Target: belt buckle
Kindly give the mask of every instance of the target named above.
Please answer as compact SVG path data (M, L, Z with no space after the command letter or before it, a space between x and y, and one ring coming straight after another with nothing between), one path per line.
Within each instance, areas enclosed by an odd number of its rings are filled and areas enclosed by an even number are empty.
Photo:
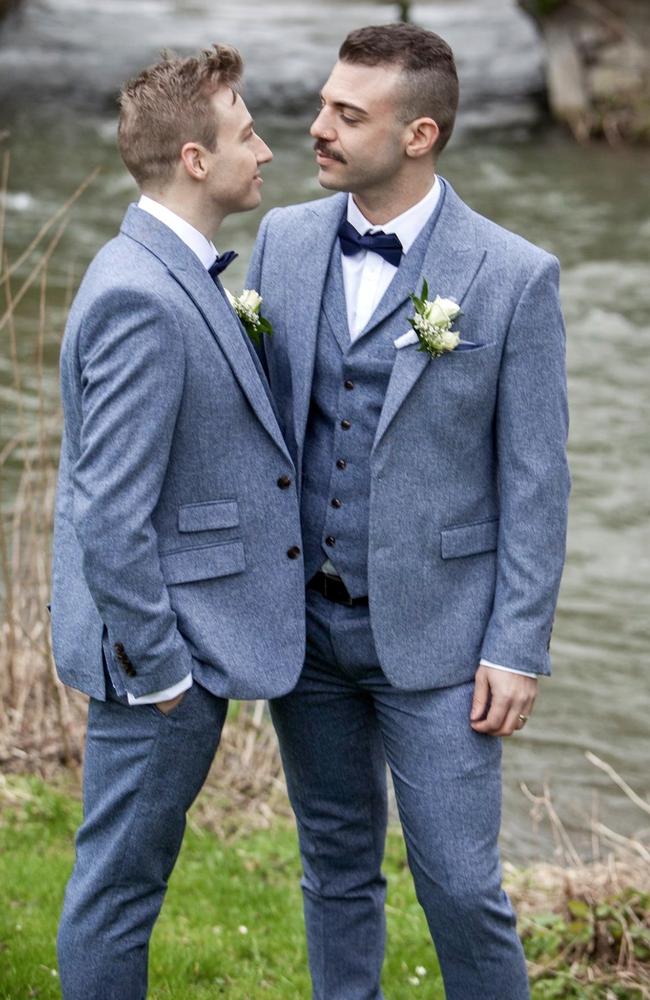
M322 595L328 600L334 602L336 601L336 597L333 592L334 590L335 578L323 572L321 573L322 585Z
M323 596L330 601L349 607L354 607L354 600L350 595L341 577L324 573L322 574L323 582ZM343 597L343 592L347 595Z

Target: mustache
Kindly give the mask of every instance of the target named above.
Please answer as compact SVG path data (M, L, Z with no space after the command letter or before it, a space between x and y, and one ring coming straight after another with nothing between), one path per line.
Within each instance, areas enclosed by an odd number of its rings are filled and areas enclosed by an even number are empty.
M313 147L315 151L331 158L346 165L347 162L343 155L333 150L325 143L320 140L316 140Z

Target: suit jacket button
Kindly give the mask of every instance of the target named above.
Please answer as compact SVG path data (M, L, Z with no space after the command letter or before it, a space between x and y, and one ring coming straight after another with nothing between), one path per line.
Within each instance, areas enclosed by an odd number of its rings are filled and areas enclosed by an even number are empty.
M351 421L347 419L342 419L340 423L341 428L346 430L351 428Z
M295 559L299 558L301 554L301 550L299 546L292 546L287 550L287 554L288 558L295 560Z
M285 489L289 488L292 484L292 480L290 476L285 474L278 477L277 484L280 489Z
M329 546L334 546L336 541L334 537L330 535L325 538L325 544Z

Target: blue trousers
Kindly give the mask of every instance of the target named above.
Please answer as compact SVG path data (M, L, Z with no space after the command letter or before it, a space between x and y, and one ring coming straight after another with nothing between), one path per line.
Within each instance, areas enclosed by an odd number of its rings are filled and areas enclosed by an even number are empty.
M469 723L473 684L423 691L401 691L391 686L380 668L372 637L367 608L346 608L310 591L308 603L308 647L306 665L295 690L270 704L273 720L278 733L291 800L297 819L304 875L302 883L309 958L314 1000L382 1000L380 981L385 939L385 881L381 873L387 818L386 761L390 768L412 876L440 961L448 1000L527 1000L529 994L526 966L511 906L502 886L497 842L501 809L500 739L475 733Z
M127 706L114 696L106 702L90 701L84 765L84 818L76 839L76 862L67 887L58 938L59 969L63 1000L144 1000L147 992L147 965L149 937L166 893L167 882L180 849L185 826L185 814L203 785L218 745L228 703L195 683L172 713L165 715L154 706Z

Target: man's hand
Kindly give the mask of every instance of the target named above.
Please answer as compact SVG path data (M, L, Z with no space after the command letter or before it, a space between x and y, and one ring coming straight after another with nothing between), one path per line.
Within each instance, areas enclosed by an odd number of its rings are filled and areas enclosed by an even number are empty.
M495 736L509 736L515 731L523 728L525 721L522 716L528 717L531 713L536 698L538 683L537 679L506 671L495 669L480 665L475 676L475 688L470 718L471 727L477 732Z
M165 715L169 714L183 699L185 692L183 692L172 699L165 701L156 703L156 708Z

